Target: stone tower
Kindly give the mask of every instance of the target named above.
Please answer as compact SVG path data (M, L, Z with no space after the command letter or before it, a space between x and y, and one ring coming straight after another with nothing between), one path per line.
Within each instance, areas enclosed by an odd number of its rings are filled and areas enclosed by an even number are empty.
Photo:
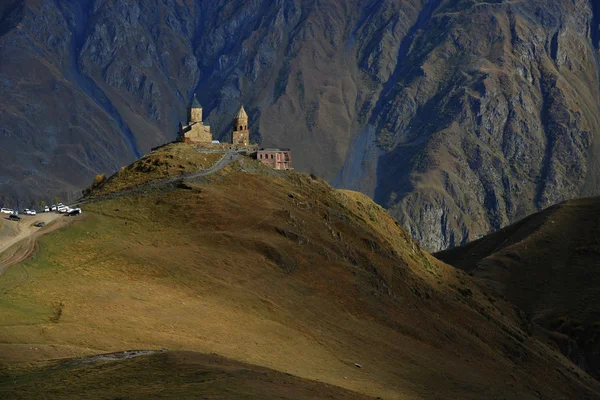
M249 139L248 120L248 116L243 106L243 104L234 117L233 121L232 144L242 146L247 146L250 144Z
M194 94L194 96L188 108L188 122L180 122L179 127L179 140L189 144L208 144L212 143L212 134L210 130L210 126L204 124L202 120L203 117L202 112L202 107Z
M188 109L188 123L190 124L200 122L202 122L202 107L197 99L195 93L193 99Z

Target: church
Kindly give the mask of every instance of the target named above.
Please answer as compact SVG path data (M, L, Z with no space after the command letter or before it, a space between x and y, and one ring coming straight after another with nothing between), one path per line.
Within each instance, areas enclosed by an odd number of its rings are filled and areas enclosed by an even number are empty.
M209 126L203 123L203 112L202 107L194 94L192 101L188 109L188 119L187 124L181 123L179 125L179 140L189 144L208 144L212 143L212 134Z
M292 168L291 149L269 148L259 148L256 144L250 145L250 134L248 125L249 119L243 105L239 109L233 118L233 127L227 144L213 140L210 126L204 124L202 107L197 99L195 94L187 111L188 118L187 122L179 124L179 133L178 140L187 144L194 145L198 149L204 151L213 151L218 150L223 151L230 150L234 150L239 153L249 156L274 169L288 170Z
M179 140L188 144L210 144L214 143L210 127L209 125L205 125L203 121L203 110L195 94L188 109L188 119L187 123L179 123ZM250 144L248 124L248 116L242 104L233 119L233 131L230 138L232 145L242 147L248 147Z

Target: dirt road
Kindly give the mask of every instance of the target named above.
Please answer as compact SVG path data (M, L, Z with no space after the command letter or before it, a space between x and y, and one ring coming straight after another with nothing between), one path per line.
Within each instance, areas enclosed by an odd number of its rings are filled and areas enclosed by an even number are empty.
M8 267L26 259L34 252L37 238L43 235L66 225L69 219L62 214L52 212L48 213L41 213L35 216L22 215L22 220L18 222L8 220L8 215L2 213L2 225L0 229L0 275ZM46 226L42 228L35 227L34 224L41 221L45 222ZM23 246L13 246L22 242Z

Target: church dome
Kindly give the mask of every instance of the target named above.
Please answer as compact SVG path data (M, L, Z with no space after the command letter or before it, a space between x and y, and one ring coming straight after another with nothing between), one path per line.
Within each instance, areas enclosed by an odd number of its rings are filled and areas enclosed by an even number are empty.
M234 118L235 119L248 119L248 116L243 106L243 104L236 114Z
M196 94L194 94L193 98L190 105L190 108L199 108L201 109L202 107L198 100L197 99Z

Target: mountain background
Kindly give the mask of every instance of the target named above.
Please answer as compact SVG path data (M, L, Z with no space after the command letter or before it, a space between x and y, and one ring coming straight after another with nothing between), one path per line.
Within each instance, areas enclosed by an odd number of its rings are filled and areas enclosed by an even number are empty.
M274 0L193 0L80 0L4 0L0 7L0 202L24 208L57 195L69 202L99 173L111 174L156 146L172 140L192 94L197 92L215 136L225 139L235 110L243 102L249 114L252 139L264 145L292 147L295 169L320 175L336 186L363 191L389 210L426 249L434 251L464 243L564 199L598 193L600 176L598 132L600 109L598 47L600 39L600 4L592 0L519 0L497 1L455 0Z

